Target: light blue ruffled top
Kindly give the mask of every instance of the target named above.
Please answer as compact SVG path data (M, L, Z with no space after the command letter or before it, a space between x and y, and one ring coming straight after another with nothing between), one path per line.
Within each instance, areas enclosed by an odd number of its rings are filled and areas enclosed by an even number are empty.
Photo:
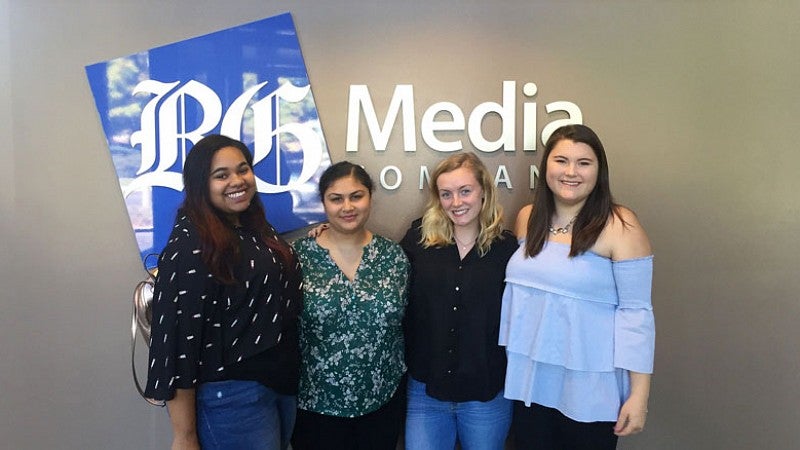
M619 261L614 261L591 252L568 258L570 246L549 241L535 258L524 258L524 241L508 263L506 274L506 286L503 297L499 343L506 347L508 360L504 397L529 404L534 403L557 409L568 417L581 422L616 421L621 405L630 394L629 371L652 374L655 332L651 300L653 256Z

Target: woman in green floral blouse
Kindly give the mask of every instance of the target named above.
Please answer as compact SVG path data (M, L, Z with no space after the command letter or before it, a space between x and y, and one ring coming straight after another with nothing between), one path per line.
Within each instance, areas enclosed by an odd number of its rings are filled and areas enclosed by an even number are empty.
M298 413L292 445L295 450L348 449L395 449L402 422L402 382L405 372L402 322L407 300L408 260L399 245L368 230L366 225L370 212L373 182L364 169L348 162L340 162L327 169L320 179L319 190L330 225L315 237L301 238L293 244L302 264L304 276L304 305L300 322L300 342L302 359L298 403Z

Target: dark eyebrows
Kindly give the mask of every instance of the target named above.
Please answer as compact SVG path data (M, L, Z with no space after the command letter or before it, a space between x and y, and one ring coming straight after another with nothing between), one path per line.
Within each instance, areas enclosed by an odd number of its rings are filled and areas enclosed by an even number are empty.
M585 161L592 162L596 162L598 158L594 157L580 157L582 158L578 158L574 161L581 162ZM571 159L564 155L559 154L551 153L550 157L554 159L563 159L568 160Z
M351 196L357 194L365 194L369 191L366 189L358 189L348 193L330 192L328 192L324 195L327 197L338 197Z
M229 167L222 166L212 170L210 175L213 176L219 173L224 173L229 171ZM243 161L233 170L238 170L245 166L249 167L249 165L247 161Z

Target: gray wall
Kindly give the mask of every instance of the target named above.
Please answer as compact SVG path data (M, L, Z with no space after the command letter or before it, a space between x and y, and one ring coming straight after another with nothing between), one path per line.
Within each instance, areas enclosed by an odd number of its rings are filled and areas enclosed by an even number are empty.
M167 448L170 436L165 411L144 404L130 382L128 332L131 288L142 275L136 247L83 68L89 64L288 11L293 13L332 159L344 159L348 86L368 84L379 112L385 108L396 84L414 84L418 118L435 101L454 101L467 112L483 101L500 101L502 80L538 84L539 128L548 122L541 105L561 99L580 105L586 123L598 130L608 150L616 199L636 210L649 232L656 254L654 297L658 326L656 366L648 427L642 435L623 440L622 449L711 449L792 448L797 439L799 313L797 265L800 245L795 233L800 228L797 169L800 159L793 136L800 113L797 82L800 77L800 5L796 2L730 1L661 2L651 1L387 1L173 1L169 2L0 0L0 130L6 142L0 149L0 244L0 346L0 446L7 448ZM390 163L401 167L408 178L401 190L378 190L372 229L398 239L423 204L416 173L421 164L433 165L441 156L419 140L416 154L403 153L399 133L394 133L387 151L378 155L362 135L360 152L346 156L375 173ZM529 199L526 172L539 154L519 151L481 155L490 167L511 166L516 188L502 191L508 219ZM496 121L488 120L487 135L498 128Z

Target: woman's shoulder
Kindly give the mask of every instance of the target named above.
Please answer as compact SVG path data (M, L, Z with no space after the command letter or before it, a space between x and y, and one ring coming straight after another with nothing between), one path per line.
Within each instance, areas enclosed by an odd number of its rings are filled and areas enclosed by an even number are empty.
M489 254L494 255L492 258L499 258L504 262L508 260L519 247L519 243L514 233L509 230L503 230L493 241L489 250Z
M420 234L422 226L423 219L424 218L421 217L414 219L411 223L407 231L407 233L413 233Z
M627 236L627 233L631 232L635 233L644 231L639 220L637 215L633 211L627 207L622 205L614 205L612 213L609 216L604 231L608 230L613 234Z
M395 258L399 258L403 260L407 260L406 254L401 245L386 237L378 234L373 234L371 245L375 247L378 252L385 253L389 256Z
M504 229L500 234L495 242L498 242L505 247L513 247L515 250L519 244L516 235L512 230Z
M297 255L302 258L309 258L313 254L322 249L322 248L317 242L315 237L303 236L293 241L291 245Z
M422 218L418 218L413 220L400 242L400 245L407 250L417 244L421 237Z
M530 216L533 210L534 205L531 203L521 207L518 213L517 218L518 220L522 218L527 220Z
M648 237L636 214L630 209L621 205L615 205L613 212L609 217L605 227L598 239L597 246L605 255L616 261L642 257L651 255L652 251Z
M314 243L316 239L315 237L306 236L302 236L292 241L291 245L295 248L295 249L307 247L313 243Z
M202 247L198 229L188 217L184 215L179 215L176 219L173 228L167 241L162 250L158 259L159 273L169 273L177 271L179 266L186 266L191 267L197 272L205 272L205 264L202 259Z
M395 248L399 249L400 248L399 244L388 238L382 235L373 232L372 244L383 247L388 247L393 249Z
M527 233L527 228L530 216L533 210L533 204L532 203L522 207L517 215L513 232L517 238L524 238Z
M186 233L197 230L194 223L191 219L188 214L178 213L176 216L173 231L178 231Z
M179 214L176 218L167 243L165 248L173 247L177 245L197 244L200 241L199 236L199 232L196 226L187 214Z

